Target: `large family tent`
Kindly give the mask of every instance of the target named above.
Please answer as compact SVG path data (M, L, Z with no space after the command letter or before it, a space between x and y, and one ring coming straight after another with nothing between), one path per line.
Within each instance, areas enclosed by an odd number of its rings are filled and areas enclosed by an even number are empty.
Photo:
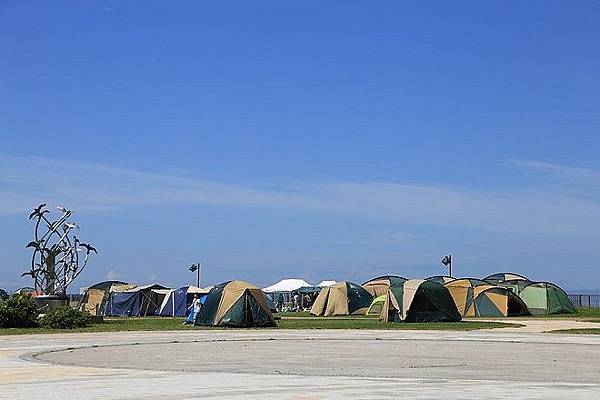
M374 298L369 307L366 314L380 314L382 308L385 302L386 295L385 294Z
M156 314L165 296L171 290L161 285L154 284L145 286L136 286L132 288L128 288L123 290L119 289L112 289L109 297L104 308L104 316L111 316L127 317L138 316L152 316Z
M449 291L456 305L459 312L464 317L501 317L527 315L529 314L525 304L518 295L508 288L495 286L480 280L479 279L460 279L447 283L445 286Z
M124 282L112 280L97 283L85 289L83 296L78 308L82 311L85 311L92 315L101 315L109 298L112 289L118 290L119 288L124 289L127 287L131 288L132 286Z
M319 316L354 315L362 315L366 314L367 310L371 303L373 298L369 292L359 285L355 283L342 281L327 287L323 288L315 300L310 312L311 314Z
M377 297L385 294L391 285L401 284L408 279L399 276L393 275L387 275L374 278L362 284L362 287L366 290L373 296Z
M460 321L461 317L448 290L444 286L434 282L423 280L409 280L399 285L390 286L387 292L384 304L381 310L380 319L385 322L427 322Z
M208 294L203 306L199 314L196 318L195 325L212 326L251 327L262 327L275 325L273 316L267 303L267 300L262 290L251 284L243 281L235 280L222 283L213 287Z
M546 282L532 282L521 290L520 295L532 315L544 315L564 313L576 313L577 311L565 292L561 288L554 284Z
M502 282L509 280L529 280L528 278L518 274L514 273L507 272L505 273L498 273L490 275L482 279L485 281L491 284L496 285Z
M454 279L457 279L449 276L439 275L437 276L433 276L426 278L425 279L425 280L430 281L444 285L443 284L456 280Z
M168 291L163 300L156 314L160 316L182 317L186 316L193 301L194 296L198 296L199 300L203 304L211 288L201 288L194 286L185 286L178 289Z

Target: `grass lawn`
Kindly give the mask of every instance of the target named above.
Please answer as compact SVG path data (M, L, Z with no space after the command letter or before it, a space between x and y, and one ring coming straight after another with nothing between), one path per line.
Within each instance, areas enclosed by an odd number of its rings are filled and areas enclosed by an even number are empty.
M296 318L288 318L285 313L277 323L277 329L391 329L415 330L419 329L430 330L465 330L487 329L519 326L511 323L496 323L473 321L467 321L447 323L382 323L375 317L368 316L344 317L333 317L329 318L300 315L302 313L290 313ZM0 335L45 334L58 333L99 332L128 331L160 331L206 329L228 329L226 328L196 327L189 325L182 325L183 318L167 318L147 317L145 318L108 318L101 324L96 324L89 327L70 330L35 328L6 328L0 329Z

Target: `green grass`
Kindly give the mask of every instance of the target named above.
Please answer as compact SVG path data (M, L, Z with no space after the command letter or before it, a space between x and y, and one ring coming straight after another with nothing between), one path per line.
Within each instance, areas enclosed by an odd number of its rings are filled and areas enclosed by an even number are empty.
M298 313L293 313L295 318L284 317L277 321L277 329L374 329L378 330L387 329L396 330L400 329L407 330L464 330L487 329L520 326L515 324L490 322L468 321L445 323L384 323L371 316L345 317L323 317L305 316L298 318ZM47 334L60 333L103 332L128 331L166 331L204 329L228 329L224 328L196 327L189 325L182 325L183 318L166 318L149 317L145 318L108 318L101 324L96 324L89 327L69 330L38 328L0 328L0 335Z
M600 328L577 328L579 329L575 329L555 330L549 332L549 333L564 334L585 334L600 335Z
M577 307L577 313L573 314L556 314L545 316L536 316L524 317L527 318L541 318L548 319L546 318L555 319L580 319L585 320L596 319L600 320L600 308L594 307Z

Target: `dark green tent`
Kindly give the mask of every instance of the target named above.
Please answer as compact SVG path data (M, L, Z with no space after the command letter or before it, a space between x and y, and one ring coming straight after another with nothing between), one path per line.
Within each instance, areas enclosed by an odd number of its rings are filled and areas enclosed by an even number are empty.
M249 327L266 327L275 325L273 316L270 311L266 297L260 289L253 285L243 281L230 281L214 286L210 291L196 319L195 325L212 326Z
M388 289L386 298L380 314L380 319L385 322L427 322L460 321L461 316L447 288L435 282L423 280L409 280L397 285L393 285Z

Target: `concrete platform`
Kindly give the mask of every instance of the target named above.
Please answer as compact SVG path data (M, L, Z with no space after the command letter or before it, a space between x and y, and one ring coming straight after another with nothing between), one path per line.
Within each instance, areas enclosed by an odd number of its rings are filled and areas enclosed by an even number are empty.
M206 331L175 332L138 332L0 337L0 398L13 399L45 398L50 399L179 399L312 399L365 398L463 399L473 396L489 399L504 399L508 396L531 399L559 398L600 399L600 336L562 335L497 330L484 332L310 330L300 331L266 330Z

